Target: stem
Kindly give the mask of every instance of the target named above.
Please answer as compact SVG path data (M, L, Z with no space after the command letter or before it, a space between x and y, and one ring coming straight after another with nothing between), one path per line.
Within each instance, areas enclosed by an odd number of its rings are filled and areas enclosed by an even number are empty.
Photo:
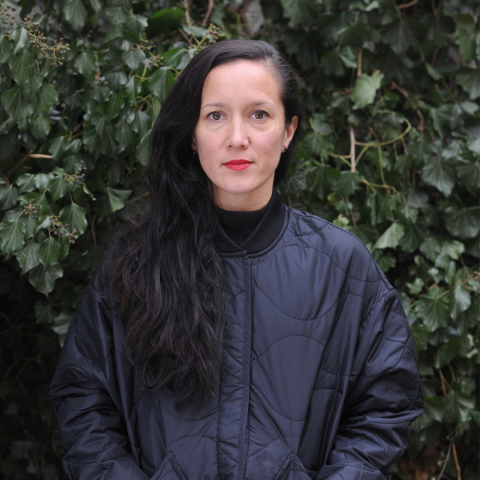
M357 78L361 78L362 76L362 59L363 49L360 49L358 56L357 65Z
M14 167L5 174L8 176L21 166L32 154L33 153L33 149L31 149L23 159Z
M353 125L350 125L350 150L351 168L351 172L355 174L355 164L356 166L355 157L355 135Z
M413 6L419 2L419 0L414 0L406 4L400 5L399 4L398 9L405 9L410 7Z
M452 447L452 443L450 443L448 449L445 461L442 467L442 469L440 473L437 478L437 480L440 480L442 477L449 459L450 454Z
M202 26L205 27L207 26L208 20L215 6L214 1L215 0L209 0L207 12L202 22Z

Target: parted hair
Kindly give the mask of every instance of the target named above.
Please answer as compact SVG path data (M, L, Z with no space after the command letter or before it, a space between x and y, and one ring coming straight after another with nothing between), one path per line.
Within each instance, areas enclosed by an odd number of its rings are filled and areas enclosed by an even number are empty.
M191 60L180 75L163 104L150 134L149 161L146 178L149 206L142 216L129 219L116 236L105 258L111 275L113 294L121 309L121 317L126 329L125 351L129 360L137 370L143 388L155 390L166 387L174 392L176 406L191 402L205 405L215 392L215 384L220 368L228 372L223 365L221 354L222 334L226 311L226 297L222 262L215 239L218 223L211 182L204 172L191 147L194 129L199 118L203 85L208 73L217 66L239 60L263 62L273 70L281 85L281 96L285 111L285 123L289 124L294 116L298 116L299 124L288 150L282 154L274 178L275 186L284 176L296 146L302 113L299 98L299 82L293 70L281 54L268 42L248 40L227 40L207 47Z

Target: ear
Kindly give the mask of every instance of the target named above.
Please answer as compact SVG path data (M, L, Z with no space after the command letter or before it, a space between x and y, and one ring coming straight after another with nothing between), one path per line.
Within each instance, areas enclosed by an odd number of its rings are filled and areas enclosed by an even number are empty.
M194 134L192 137L192 141L191 146L192 150L197 150L196 141Z
M293 116L291 121L289 125L286 125L285 132L284 146L288 146L290 143L294 135L298 125L298 116Z

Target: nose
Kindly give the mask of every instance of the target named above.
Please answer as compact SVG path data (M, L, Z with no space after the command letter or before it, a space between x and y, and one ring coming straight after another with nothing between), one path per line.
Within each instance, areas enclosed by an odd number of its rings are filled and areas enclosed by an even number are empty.
M241 148L244 149L248 147L249 141L247 129L245 124L241 118L233 118L229 126L228 136L227 141L227 147L231 149Z

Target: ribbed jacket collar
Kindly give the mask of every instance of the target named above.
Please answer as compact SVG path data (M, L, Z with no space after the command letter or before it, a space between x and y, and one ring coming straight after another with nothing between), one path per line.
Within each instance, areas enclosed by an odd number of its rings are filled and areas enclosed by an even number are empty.
M255 254L265 249L273 243L280 233L284 223L286 211L284 206L281 202L275 188L273 188L272 195L264 215L255 229L252 233L240 246L233 242L224 231L220 224L217 233L217 242L220 252L225 253L240 253Z

